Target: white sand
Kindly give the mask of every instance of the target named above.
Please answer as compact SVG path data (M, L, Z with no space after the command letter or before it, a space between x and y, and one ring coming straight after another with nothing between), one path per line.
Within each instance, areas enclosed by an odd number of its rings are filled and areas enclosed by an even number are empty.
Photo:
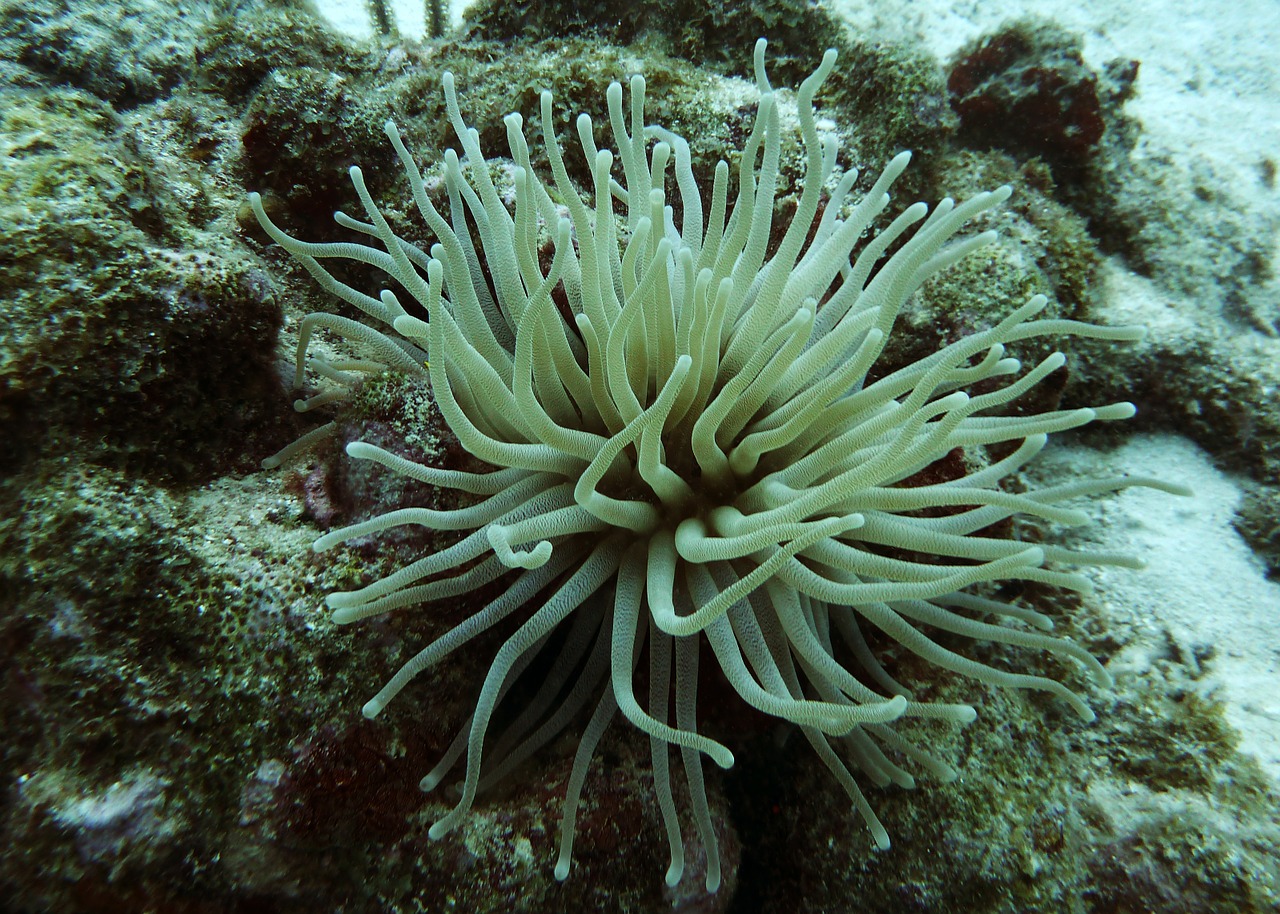
M1280 4L1272 0L1208 3L1197 0L1170 0L1158 8L1132 0L1041 0L1033 5L1013 0L834 0L834 9L858 31L916 36L944 62L971 40L1030 10L1084 36L1084 59L1096 69L1115 57L1141 61L1135 96L1124 110L1140 121L1144 134L1133 156L1160 167L1171 185L1208 186L1220 197L1198 203L1196 194L1173 192L1155 205L1185 202L1189 226L1273 226L1280 222L1280 192L1261 181L1262 163L1280 154ZM1142 555L1150 566L1142 573L1107 572L1098 576L1099 598L1118 624L1130 626L1140 637L1114 665L1137 669L1174 645L1186 656L1211 646L1207 673L1225 701L1227 719L1241 732L1242 746L1280 781L1280 587L1265 580L1261 563L1230 524L1240 497L1239 487L1192 444L1172 436L1141 437L1102 459L1111 471L1152 475L1193 485L1196 497L1182 500L1149 490L1132 489L1101 505L1102 523L1083 535L1110 548ZM1111 260L1104 271L1104 311L1108 321L1145 324L1152 338L1208 332L1222 343L1270 347L1276 342L1224 319L1209 287L1192 300L1125 271L1123 265ZM1046 455L1047 467L1098 472L1099 454L1061 445ZM1205 253L1195 245L1194 230L1185 239L1169 238L1164 253L1175 264ZM1280 255L1280 240L1272 234L1269 247Z
M1088 507L1098 523L1072 532L1075 544L1138 555L1148 563L1144 570L1102 569L1090 574L1098 586L1094 599L1110 616L1114 625L1128 627L1137 637L1109 665L1114 675L1142 671L1157 659L1171 657L1195 667L1197 657L1208 653L1204 682L1224 703L1226 718L1241 734L1241 749L1253 755L1274 778L1280 778L1280 586L1265 579L1261 563L1231 524L1241 494L1232 479L1215 468L1206 453L1184 439L1170 435L1138 436L1114 452L1103 454L1078 446L1050 446L1036 471L1046 482L1061 474L1146 475L1191 486L1195 496L1186 499L1150 489L1132 488Z
M1123 110L1143 127L1131 160L1138 181L1121 191L1117 210L1142 228L1142 245L1163 284L1183 297L1180 305L1204 321L1228 321L1249 330L1272 327L1272 337L1280 340L1280 277L1249 274L1258 260L1280 264L1280 187L1274 174L1280 160L1280 5L1275 0L1205 3L1195 0L1170 0L1155 7L1137 0L1041 0L1031 4L1007 0L832 0L836 13L846 18L856 32L916 38L945 63L970 41L1030 12L1082 35L1085 62L1097 71L1114 58L1139 60L1135 94Z
M358 38L372 37L373 29L367 0L310 0L322 18L340 31ZM422 40L425 30L425 0L386 0L389 10L401 35L416 40ZM461 24L463 13L475 0L454 0L445 4L451 22L455 28Z
M1140 119L1147 134L1170 149L1184 148L1246 169L1255 170L1261 156L1280 152L1280 56L1275 39L1280 33L1280 5L1273 0L1206 3L1201 0L1167 0L1157 7L1135 0L1044 0L1033 3L1003 0L833 0L833 10L860 31L877 30L916 36L939 58L945 61L967 42L1029 12L1083 35L1085 60L1096 69L1113 58L1132 58L1141 61L1136 95L1125 110Z

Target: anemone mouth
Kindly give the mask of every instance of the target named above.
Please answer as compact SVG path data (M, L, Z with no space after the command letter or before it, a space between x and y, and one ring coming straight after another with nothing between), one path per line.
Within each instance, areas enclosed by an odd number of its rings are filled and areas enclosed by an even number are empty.
M460 800L429 832L442 838L466 816L479 793L585 714L563 810L557 879L569 874L577 806L594 748L618 713L649 738L656 796L670 848L669 885L683 873L684 847L672 783L671 752L678 754L699 838L708 850L707 890L720 884L717 841L708 806L704 762L732 766L730 748L698 730L698 663L712 659L743 702L800 728L883 849L890 839L858 786L857 773L880 785L914 785L909 767L949 781L955 769L892 728L903 717L966 724L977 716L972 706L916 701L871 645L885 638L938 670L1006 687L1045 690L1091 720L1085 699L1056 679L985 665L943 644L936 635L1007 644L1070 659L1105 686L1107 671L1082 647L1044 633L1051 626L1041 613L981 595L991 582L1026 580L1081 591L1090 583L1071 566L1133 563L1126 557L1025 544L990 532L1019 515L1067 525L1088 519L1065 501L1133 485L1170 486L1144 478L1082 480L1015 494L1000 485L1034 458L1052 432L1133 415L1130 404L1020 415L1007 408L1064 364L1057 352L1026 370L1005 348L1038 337L1135 338L1139 331L1039 318L1046 299L1036 296L1000 321L904 366L879 364L902 306L926 280L994 239L994 233L959 236L969 221L1009 197L1006 187L960 202L908 206L877 233L871 230L910 156L893 158L863 198L851 196L856 175L838 172L835 140L819 136L812 99L836 61L832 50L795 94L805 173L790 224L774 227L781 135L778 100L765 74L763 40L756 45L757 116L739 161L736 191L721 161L704 196L685 139L645 120L643 77L607 89L609 125L617 150L597 149L590 117L579 116L576 133L593 183L585 197L569 179L547 92L540 102L549 180L533 169L521 117L506 118L513 187L500 193L446 73L445 106L464 154L446 153L443 169L448 217L439 211L394 124L386 125L420 213L437 240L426 252L396 235L353 167L351 177L368 222L341 215L337 221L382 246L299 242L271 223L255 194L250 200L264 229L331 292L364 312L370 324L322 314L304 320L297 358L297 382L310 370L335 385L301 407L337 402L360 375L395 370L429 382L444 419L468 453L493 469L475 472L428 466L364 441L348 444L348 454L415 480L476 496L457 509L405 508L323 535L316 550L407 524L460 533L458 540L358 589L327 597L342 624L495 586L498 596L408 660L362 710L373 718L418 674L503 620L520 621L492 661L470 720L422 785L431 790L463 761ZM388 289L374 297L339 281L322 261L351 258L394 276L413 313ZM336 333L363 348L362 357L335 362L307 355L316 328ZM945 475L926 471L956 451L972 457ZM535 688L512 690L540 656ZM263 463L277 465L324 430ZM503 701L515 705L504 726L493 725ZM648 695L633 689L647 663Z

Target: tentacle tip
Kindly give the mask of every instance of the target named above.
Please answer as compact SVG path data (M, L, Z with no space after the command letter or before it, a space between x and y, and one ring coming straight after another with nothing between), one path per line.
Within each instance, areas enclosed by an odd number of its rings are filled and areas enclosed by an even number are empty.
M841 533L847 533L865 526L866 522L866 515L859 513L851 513L840 518L841 522Z
M962 726L966 726L976 721L978 714L975 708L971 706L965 705L960 708L956 720Z
M433 824L428 830L428 837L434 840L438 840L444 837L451 829L451 823L443 819Z
M678 863L673 861L666 873L664 879L666 885L673 888L679 883L683 875L684 869L683 861Z
M531 551L513 551L514 566L529 570L539 568L546 564L552 554L553 548L549 542L544 540Z
M385 706L385 702L380 701L375 698L365 703L362 708L362 715L367 719L375 719L381 712Z
M564 859L557 861L554 871L556 880L562 882L566 880L570 870L570 862Z
M1027 567L1039 567L1043 565L1045 561L1045 554L1043 548L1036 546L1031 546L1019 554Z
M265 470L269 470L277 468L282 465L282 460L277 456L272 456L263 459L261 462L261 467Z

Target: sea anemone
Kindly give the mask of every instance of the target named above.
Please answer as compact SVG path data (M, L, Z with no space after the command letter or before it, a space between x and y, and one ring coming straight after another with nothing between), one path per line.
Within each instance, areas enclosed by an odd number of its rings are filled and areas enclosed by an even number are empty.
M712 660L743 702L797 726L843 786L881 849L890 841L855 779L911 786L910 765L946 781L952 768L893 729L901 717L969 723L973 707L914 700L872 645L894 642L939 669L988 683L1051 692L1087 721L1093 716L1083 698L1058 680L988 665L942 645L932 632L1070 657L1104 687L1109 674L1083 647L1051 635L1045 614L993 598L991 582L1022 580L1084 592L1089 582L1072 565L1137 565L1128 557L1018 542L993 532L1017 515L1072 526L1088 520L1069 500L1130 485L1170 486L1141 478L1077 479L1018 493L1000 485L1041 451L1049 433L1134 414L1129 403L1021 415L1009 406L1065 363L1055 352L1026 371L1004 348L1024 339L1069 335L1132 341L1139 330L1035 318L1047 301L1038 295L994 324L895 370L878 364L901 309L926 279L994 239L992 231L956 239L966 222L1010 196L1007 187L932 209L918 202L873 231L910 154L894 157L861 199L850 199L857 173L837 170L837 142L819 134L812 101L837 57L829 50L795 97L805 170L791 222L775 228L775 204L783 131L760 40L754 52L759 112L741 155L732 202L729 165L720 161L705 199L684 137L644 121L644 78L631 77L629 113L617 82L606 93L615 151L596 148L590 117L579 115L576 133L594 184L585 200L566 169L549 92L541 95L541 125L550 183L533 169L520 115L505 118L512 162L510 194L496 186L475 130L464 124L451 74L443 76L448 115L464 153L444 154L445 219L393 123L386 128L435 243L426 252L397 235L370 196L358 167L349 173L369 221L336 214L338 222L382 245L302 243L272 224L255 193L249 197L262 227L331 291L382 326L322 313L306 317L298 350L297 384L309 367L335 384L299 409L341 399L367 371L399 371L427 378L447 427L489 473L425 466L366 441L347 444L347 453L412 479L474 496L458 509L404 508L325 534L316 551L405 524L467 535L357 590L328 595L337 624L462 596L498 581L499 595L412 657L363 708L372 719L419 673L508 616L520 622L493 659L469 722L421 786L430 791L465 754L461 799L429 832L436 839L460 824L483 787L507 773L591 706L565 795L556 878L569 873L576 811L592 752L617 712L650 738L654 789L670 845L669 885L681 879L684 854L668 752L678 749L697 829L708 853L707 890L721 881L717 842L706 798L703 757L727 769L734 755L697 727L699 664ZM357 260L390 275L411 301L388 289L374 298L337 279L320 260ZM335 363L308 356L309 337L320 326L362 346L363 357ZM498 703L544 650L549 658L500 733L489 733ZM326 427L265 462L272 467L332 427ZM640 662L647 662L647 696L632 688Z

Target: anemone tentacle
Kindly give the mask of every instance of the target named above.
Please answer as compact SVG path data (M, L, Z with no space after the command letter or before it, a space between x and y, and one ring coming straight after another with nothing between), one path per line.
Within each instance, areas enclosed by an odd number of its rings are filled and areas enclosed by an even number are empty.
M910 156L894 157L861 200L853 199L854 174L837 174L838 146L818 133L813 99L836 63L830 50L796 95L803 175L794 215L783 231L774 224L783 130L761 40L754 50L758 112L731 186L729 165L719 162L708 194L694 175L689 142L666 128L646 125L643 76L607 88L608 125L616 148L596 148L591 118L580 115L575 130L592 185L583 196L569 178L548 92L539 100L549 178L534 169L522 117L506 118L514 193L496 187L476 131L466 124L452 75L444 76L445 103L462 152L447 152L442 170L448 213L440 212L394 123L385 127L434 242L425 252L394 233L354 167L350 174L368 221L339 214L337 221L382 245L303 243L271 223L256 193L249 198L262 226L333 294L364 312L370 324L331 316L307 318L297 362L344 388L378 369L423 376L461 446L494 469L479 473L424 466L366 441L348 445L349 456L477 499L456 510L403 509L321 536L316 550L405 523L466 533L458 542L329 602L341 624L505 582L505 589L463 623L414 656L364 709L375 717L412 678L500 620L516 614L523 621L494 658L473 716L423 788L435 787L455 762L466 760L461 800L429 833L439 838L461 821L481 788L536 750L596 699L570 778L555 876L568 876L577 803L594 747L617 712L650 740L655 789L670 849L669 885L680 880L685 860L668 752L679 752L697 830L708 851L707 890L717 889L720 870L702 763L733 764L731 748L699 729L695 708L699 654L707 655L746 703L800 727L883 848L890 842L857 781L912 786L911 765L945 781L956 771L892 728L903 717L969 723L973 707L915 701L863 636L873 628L937 668L1002 686L1047 691L1089 719L1086 697L1057 679L987 665L931 637L935 631L1067 657L1105 686L1106 670L1079 645L1044 633L1050 621L1035 609L998 602L983 587L1019 579L1082 590L1089 584L1072 566L1135 563L1131 559L998 538L991 525L1018 515L1081 524L1088 516L1066 500L1134 485L1179 489L1145 477L1073 482L1014 494L1000 484L1038 454L1050 432L1133 415L1129 404L1023 415L1008 407L1064 364L1057 352L1024 372L1008 345L1035 337L1135 338L1135 330L1036 318L1046 299L1036 296L995 325L894 370L877 368L905 303L928 278L996 239L993 231L959 237L966 224L1009 197L1007 186L958 202L909 206L878 233L872 230ZM495 708L543 650L557 651L551 677L496 738L487 733ZM374 356L341 369L308 355L306 336L316 327L338 333ZM342 283L323 261L355 259L387 273L400 288L373 296ZM957 447L976 458L943 481L917 481ZM646 696L632 687L645 656L651 681ZM1004 448L983 466L979 455L992 443ZM299 401L304 410L334 399Z

